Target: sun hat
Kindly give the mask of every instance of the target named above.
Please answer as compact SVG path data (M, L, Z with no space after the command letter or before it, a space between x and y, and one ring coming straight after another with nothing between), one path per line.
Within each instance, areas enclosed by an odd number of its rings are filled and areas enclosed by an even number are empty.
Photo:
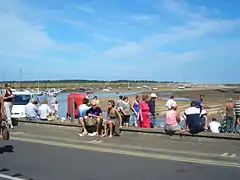
M155 94L157 93L152 93L151 92L150 97L155 98L159 97Z

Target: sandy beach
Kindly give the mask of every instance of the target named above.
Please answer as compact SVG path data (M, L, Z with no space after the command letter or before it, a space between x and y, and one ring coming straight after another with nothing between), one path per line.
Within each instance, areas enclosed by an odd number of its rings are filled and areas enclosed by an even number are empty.
M203 88L197 88L181 89L164 87L159 90L153 91L154 90L140 89L131 89L131 91L136 92L141 95L144 94L149 94L153 92L159 95L158 99L156 101L156 111L159 117L164 116L165 112L165 104L166 100L161 98L166 98L170 96L170 94L164 94L164 92L170 93L175 96L175 98L185 99L183 100L177 100L178 107L178 111L182 114L187 107L189 107L191 100L196 99L198 99L200 94L204 94L205 98L203 103L207 105L211 108L207 109L209 116L213 117L213 116L219 119L224 115L217 112L221 112L224 108L224 106L228 97L232 97L234 101L239 94L238 93L234 93L231 89L227 90L224 91L226 92L221 92L217 90L219 88L215 87ZM102 109L105 110L107 109L107 101L111 99L116 101L119 98L99 98L101 105ZM120 89L116 90L113 90L113 92L119 92L119 93L128 91L127 89L123 89L119 90ZM130 95L132 96L128 96L131 103L134 99L136 95Z

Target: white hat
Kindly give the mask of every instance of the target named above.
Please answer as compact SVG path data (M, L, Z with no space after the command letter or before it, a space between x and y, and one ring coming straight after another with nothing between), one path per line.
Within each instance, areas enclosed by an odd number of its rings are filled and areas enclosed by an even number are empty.
M154 93L151 93L150 97L155 98L159 97Z

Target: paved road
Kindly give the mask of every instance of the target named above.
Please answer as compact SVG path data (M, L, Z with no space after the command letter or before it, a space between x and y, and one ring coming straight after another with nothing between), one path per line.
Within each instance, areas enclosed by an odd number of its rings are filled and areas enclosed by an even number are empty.
M182 162L164 160L115 154L105 153L71 148L46 145L35 143L29 143L11 140L8 143L4 142L5 145L11 145L14 147L13 152L2 152L1 156L0 167L8 169L8 171L3 172L0 174L9 175L8 178L17 173L23 176L19 176L19 179L50 180L80 180L123 180L121 179L130 180L157 180L161 179L170 180L174 179L183 180L189 179L200 180L204 179L207 180L225 180L231 177L231 179L239 179L240 173L239 168L229 167L224 167Z
M21 125L12 132L12 140L8 141L1 141L0 156L0 178L4 179L20 180L24 179L45 180L63 180L67 179L72 180L116 180L120 179L139 180L177 179L181 180L192 179L196 180L201 179L218 180L230 178L233 179L239 179L240 175L240 142L236 141L182 137L153 136L136 133L125 133L119 138L112 139L95 137L77 137L78 130L71 128L61 128L45 126L27 125ZM20 179L12 178L14 174L19 176Z
M11 137L18 138L31 138L49 140L57 140L75 143L91 143L95 141L99 146L109 146L116 147L125 146L123 147L129 146L132 148L148 149L155 150L175 150L179 152L204 153L217 155L221 156L228 154L235 157L240 157L240 141L236 140L228 140L214 139L194 137L184 137L174 136L170 137L166 135L156 135L139 133L123 132L119 138L116 137L112 139L97 137L78 137L78 128L72 128L51 126L41 125L38 126L33 124L21 124L18 128L14 130L14 135Z

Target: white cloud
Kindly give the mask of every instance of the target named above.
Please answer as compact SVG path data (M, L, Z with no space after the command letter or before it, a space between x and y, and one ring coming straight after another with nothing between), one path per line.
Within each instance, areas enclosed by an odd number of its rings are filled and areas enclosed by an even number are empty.
M146 53L153 48L162 46L168 44L179 42L184 42L184 40L190 40L194 41L194 38L203 37L214 32L214 36L217 33L222 33L229 32L236 29L240 27L240 19L220 19L207 17L208 11L204 6L194 7L190 6L186 1L182 0L163 0L159 2L161 8L165 8L165 10L175 13L177 15L181 15L185 17L181 25L178 25L167 27L165 32L147 35L143 36L139 42L132 42L133 45L129 45L129 42L113 47L104 53L108 55L110 54L112 58L126 57L131 55L132 56L137 55L141 51Z
M0 12L0 22L2 22L2 25L0 27L0 50L4 52L6 55L10 55L17 56L23 54L21 55L27 56L35 52L40 52L44 50L49 50L47 49L52 48L55 46L55 42L45 33L44 29L40 26L32 25L29 23L20 18L13 14L1 14Z
M53 17L56 18L57 11L51 10L47 10L33 7L31 8L27 5L19 3L23 1L12 0L12 1L1 2L0 9L0 20L1 24L0 29L0 50L1 54L8 60L13 62L17 59L42 60L50 62L55 59L60 59L57 57L60 53L63 54L72 53L78 54L82 52L89 52L89 54L94 54L93 50L79 43L62 43L57 41L50 36L45 29L45 22ZM90 26L86 24L65 19L64 20L68 23L76 26L85 28ZM47 17L49 19L45 19L46 17L47 15L51 15ZM57 21L60 19L53 19Z
M108 50L104 52L104 56L110 57L113 58L117 58L128 57L132 55L134 55L142 51L143 50L143 46L142 48L141 44L136 43L132 42L128 42L123 45L119 46L117 46Z
M63 18L58 21L63 22L74 26L78 28L92 28L92 26L87 23L84 22L79 20L80 21L76 20L72 20L64 18Z
M146 15L134 15L129 18L136 21L146 21L150 19L150 16Z
M94 9L89 7L85 4L77 4L79 5L75 5L74 8L74 9L88 13L94 13L97 11Z
M232 29L239 26L240 24L240 20L236 19L238 20L208 20L200 22L190 22L186 25L180 26L174 26L169 29L169 32L150 35L145 37L139 42L131 42L133 43L126 42L125 44L113 47L105 52L105 55L111 56L113 58L126 57L132 55L136 55L140 52L142 51L146 51L154 47L158 46L162 46L166 44L174 43L178 41L182 41L186 39L189 40L190 38L194 38L203 36L209 33L221 33Z
M101 34L97 32L92 32L94 33L90 33L89 36L93 38L93 39L97 41L101 41L111 43L115 43L119 44L120 43L124 43L124 42L123 40L116 37L112 37L102 34Z
M181 53L176 53L170 52L164 51L166 52L160 52L153 55L148 58L152 60L151 61L155 62L155 63L163 65L164 64L172 64L172 66L178 66L180 62L181 63L188 63L193 62L202 58L202 56L206 53L203 51L192 51Z
M186 0L162 0L156 5L162 10L164 10L173 13L179 17L177 18L181 18L185 19L186 18L191 19L200 20L206 16L210 14L209 13L208 9L204 6L193 6L189 4ZM189 2L191 2L190 0Z

